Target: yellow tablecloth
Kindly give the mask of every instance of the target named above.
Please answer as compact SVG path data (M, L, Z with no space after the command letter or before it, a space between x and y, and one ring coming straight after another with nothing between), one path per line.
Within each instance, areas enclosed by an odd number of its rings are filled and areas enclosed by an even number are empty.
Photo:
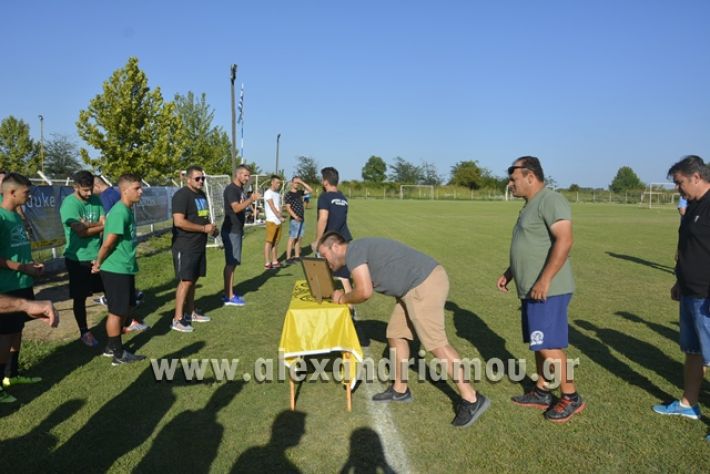
M363 353L347 305L337 304L324 301L319 303L311 297L306 280L298 280L294 286L290 303L285 318L279 348L279 352L283 353L284 363L288 368L297 359L302 356L328 353L335 351L346 352L352 355L350 366L350 375L351 387L356 383L357 363L361 363L363 359Z

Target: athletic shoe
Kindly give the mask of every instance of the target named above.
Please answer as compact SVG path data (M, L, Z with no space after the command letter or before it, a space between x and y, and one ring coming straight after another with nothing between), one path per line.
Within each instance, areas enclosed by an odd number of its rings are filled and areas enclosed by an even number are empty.
M143 300L144 296L144 292L143 292L140 290L136 290L135 293L135 297L137 301L139 301Z
M545 410L546 410L553 404L553 396L548 390L543 393L536 389L533 389L527 393L520 395L511 397L512 402L517 405Z
M86 346L91 347L95 347L99 345L99 343L90 331L88 331L81 336L80 339Z
M245 306L246 303L243 298L237 295L233 295L233 296L234 297L230 298L223 297L223 302L224 306L239 306L237 307Z
M210 322L211 318L208 316L201 314L196 310L192 315L185 314L183 318L184 319L189 323L199 322L200 323Z
M104 357L111 357L111 359L114 355L113 352L110 348L106 347L103 352L102 355Z
M94 299L94 303L95 302L102 305L107 306L107 299L105 295L103 295L99 297Z
M413 397L408 387L404 393L395 391L392 384L385 391L374 395L372 398L373 401L382 402L413 402Z
M586 404L579 394L577 400L575 401L563 396L557 402L544 413L544 417L548 420L557 423L565 423L574 415L581 412L586 408Z
M132 353L124 349L121 357L114 356L112 360L112 366L115 366L137 362L145 359L145 356L141 355L132 354Z
M657 404L652 407L653 411L659 414L666 415L677 415L696 420L701 419L701 412L698 404L691 407L682 407L679 400L675 400L665 404Z
M13 377L4 377L2 384L4 387L8 387L16 385L27 384L31 384L38 383L42 381L42 377L34 377L19 375Z
M0 387L0 404L5 403L12 403L17 401L17 399L2 389Z
M145 331L151 327L136 320L133 320L130 325L122 328L122 333L139 332Z
M452 423L453 426L460 428L464 428L469 426L475 422L490 406L491 403L489 399L478 392L476 401L472 403L462 399L459 404L457 409L457 413Z
M182 319L178 320L173 319L171 325L171 329L181 332L189 333L193 332L193 328L188 320L184 316Z

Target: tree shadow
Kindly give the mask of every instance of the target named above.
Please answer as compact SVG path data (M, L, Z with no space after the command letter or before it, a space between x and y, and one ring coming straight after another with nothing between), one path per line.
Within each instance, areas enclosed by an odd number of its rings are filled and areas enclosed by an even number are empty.
M668 273L675 274L675 268L662 264L637 257L623 254L619 254L607 251L607 255L616 258L628 261L639 264Z
M107 370L126 370L139 369L141 365L145 367L133 383L95 412L93 416L59 448L53 452L47 465L57 472L71 472L76 470L78 465L92 472L105 472L120 458L142 444L153 432L156 426L169 410L177 398L172 390L175 385L189 385L181 370L176 371L176 378L170 382L157 382L150 361L142 361L127 367L109 368ZM176 358L183 358L195 353L204 347L205 342L196 342L165 356L169 359ZM101 443L101 449L95 449L97 441ZM110 383L109 376L101 383ZM174 455L173 450L165 455L170 456ZM175 447L182 450L184 444Z
M677 343L679 340L679 332L669 328L663 325L646 320L632 313L624 311L617 311L615 314L635 323L643 324L658 334L668 339L672 342Z
M250 448L239 456L232 468L231 473L298 473L302 472L284 455L287 449L298 445L305 431L305 423L306 413L285 410L278 414L273 423L271 437L267 445Z
M0 442L0 464L8 469L12 467L13 472L39 472L46 471L51 464L47 464L47 458L58 443L59 439L50 433L54 428L70 418L85 404L85 400L73 399L65 402L55 409L42 421L27 434Z
M150 450L132 472L188 472L192 473L209 472L211 465L215 458L224 433L224 427L216 421L220 411L231 403L234 398L243 388L244 382L223 382L214 392L205 406L198 410L186 410L174 417L160 432L153 441Z
M392 474L397 473L387 462L383 447L379 436L375 431L369 428L359 428L351 433L350 440L350 452L349 457L345 464L340 470L340 474L373 474L377 473Z

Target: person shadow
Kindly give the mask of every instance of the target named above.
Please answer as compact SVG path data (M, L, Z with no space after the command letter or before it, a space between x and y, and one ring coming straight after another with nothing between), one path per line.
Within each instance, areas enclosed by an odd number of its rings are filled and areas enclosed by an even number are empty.
M43 420L27 434L18 437L5 440L0 442L0 465L8 468L12 467L12 472L40 472L51 469L51 464L47 464L47 458L53 449L57 446L59 439L49 432L54 428L70 418L85 404L85 400L73 399L63 403L55 409Z
M270 440L266 446L260 446L249 448L239 456L232 468L231 472L235 474L250 473L298 473L302 472L285 455L286 450L298 445L305 431L305 413L296 411L285 410L277 415L272 425L272 431Z
M658 334L675 343L679 342L679 332L662 325L644 319L632 313L624 311L618 311L614 313L623 318L636 323L643 324Z
M209 472L211 465L215 458L224 433L224 427L216 421L220 411L231 403L234 398L243 388L245 382L224 382L214 392L207 403L202 409L184 411L171 420L160 432L154 440L149 451L132 472L187 472L194 473ZM199 431L195 432L195 427L199 427ZM168 457L165 453L171 453Z
M339 472L341 474L375 474L379 473L390 474L396 474L396 471L388 464L379 435L373 430L369 428L359 428L352 432L350 439L350 451L349 458Z
M632 262L655 269L665 272L673 274L675 273L675 268L670 266L651 261L641 258L629 255L616 253L608 251L606 253L611 257Z
M177 385L189 385L181 370L176 371L176 375L171 382L158 382L151 363L147 360L126 367L110 368L106 370L124 370L139 369L141 365L146 366L137 378L128 387L106 403L79 429L59 448L53 452L47 465L57 472L72 472L77 470L77 466L82 466L82 470L94 472L106 472L119 459L142 444L153 432L156 426L170 409L177 398L172 389ZM168 359L176 359L185 358L197 352L206 345L202 341L191 344L164 357ZM100 383L110 384L112 378L108 377ZM96 450L97 441L102 446Z

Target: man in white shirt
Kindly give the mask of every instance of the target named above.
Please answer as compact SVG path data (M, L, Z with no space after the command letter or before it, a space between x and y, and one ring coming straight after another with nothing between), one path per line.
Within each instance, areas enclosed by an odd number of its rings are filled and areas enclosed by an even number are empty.
M282 224L283 220L281 212L281 198L279 191L281 187L282 181L280 177L272 174L270 188L264 192L264 205L266 216L266 228L264 252L265 262L264 269L273 269L280 268L281 266L278 260L278 245L280 240Z

